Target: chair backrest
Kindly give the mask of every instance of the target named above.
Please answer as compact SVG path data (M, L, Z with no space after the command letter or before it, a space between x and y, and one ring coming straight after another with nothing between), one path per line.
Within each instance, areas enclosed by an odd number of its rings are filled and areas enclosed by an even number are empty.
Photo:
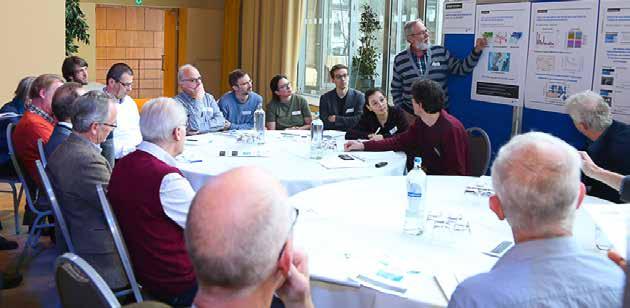
M44 144L42 139L40 137L37 141L38 151L39 151L40 159L43 165L43 167L46 167L47 165L47 160L46 155L44 149Z
M72 253L66 253L56 259L55 266L55 278L57 290L62 307L66 308L83 307L101 307L105 308L114 307L122 307L116 297L102 277L95 271L93 267L80 257Z
M115 216L106 196L102 185L96 185L97 194L100 202L118 252L126 274L135 298L138 303L143 301L139 286L135 277L127 248L121 233Z
M69 252L76 253L70 237L69 231L58 202L57 201L53 188L41 161L37 160L36 165L44 187L50 201L53 212L55 216L55 221L61 231L62 235L64 239Z
M15 126L12 122L7 127L6 133L9 155L13 164L14 169L19 179L25 194L26 200L29 207L33 212L38 213L39 211L35 208L34 203L31 196L31 192L27 183L25 175L23 171L22 166L18 159L14 149L14 146L12 136Z
M491 155L491 145L490 140L487 134L483 129L477 127L473 127L466 130L468 134L469 148L468 156L471 167L471 175L479 177L480 176L485 175L488 169Z

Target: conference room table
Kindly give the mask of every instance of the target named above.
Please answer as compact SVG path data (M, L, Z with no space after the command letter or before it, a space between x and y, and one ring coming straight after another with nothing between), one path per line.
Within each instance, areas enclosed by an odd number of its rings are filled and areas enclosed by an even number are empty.
M183 154L177 157L178 167L196 191L208 180L217 175L234 168L244 166L257 166L267 170L284 184L290 195L314 187L324 184L347 180L389 175L403 175L405 171L406 155L401 152L369 152L351 153L353 161L345 161L338 157L343 152L344 132L336 131L324 131L325 143L329 149L324 150L323 159L310 159L310 131L266 131L265 143L261 145L250 142L254 132L241 130L205 134L187 137ZM374 166L381 162L386 162L386 166L378 167Z
M425 202L429 219L421 236L403 234L403 223L407 201L405 176L382 176L323 185L293 195L289 200L300 212L293 234L295 246L308 254L313 299L316 307L444 307L457 284L472 275L489 271L499 258L485 254L503 241L513 241L511 231L507 223L498 219L488 206L488 197L491 192L491 177L429 176ZM596 225L584 207L597 207L610 202L587 196L582 207L576 211L574 235L584 249L605 254L600 246L610 244L602 233L596 230ZM465 193L475 186L478 193Z

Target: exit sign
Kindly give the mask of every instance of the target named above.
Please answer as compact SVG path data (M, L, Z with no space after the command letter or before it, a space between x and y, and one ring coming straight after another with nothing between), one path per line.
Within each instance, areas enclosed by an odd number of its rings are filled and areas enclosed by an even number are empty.
M142 5L143 4L143 0L135 0L136 5Z

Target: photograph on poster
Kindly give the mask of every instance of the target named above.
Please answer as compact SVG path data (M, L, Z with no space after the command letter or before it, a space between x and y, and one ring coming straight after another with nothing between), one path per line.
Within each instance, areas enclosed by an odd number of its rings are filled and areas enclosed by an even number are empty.
M506 52L489 52L488 59L488 71L499 72L510 72L510 53Z

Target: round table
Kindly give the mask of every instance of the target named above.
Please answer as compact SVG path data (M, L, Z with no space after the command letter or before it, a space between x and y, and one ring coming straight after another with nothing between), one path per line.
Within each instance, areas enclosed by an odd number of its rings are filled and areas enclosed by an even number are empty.
M306 251L309 257L314 303L319 307L397 307L446 306L447 300L433 276L454 277L459 281L476 274L489 271L498 258L483 254L504 240L513 241L511 231L506 221L500 221L488 207L488 198L464 192L469 185L478 184L490 188L490 177L428 176L426 204L430 213L448 216L460 216L469 223L469 232L446 232L442 230L427 228L422 236L405 235L402 230L406 200L406 179L402 176L390 176L348 181L320 186L297 194L290 198L291 204L301 210L294 232L296 246ZM393 268L398 272L404 273L409 287L404 293L365 287L365 282L355 278L359 275L366 276L384 268L388 271ZM595 251L595 224L585 210L577 210L574 234L584 248ZM610 202L588 196L584 202L590 206ZM330 196L327 201L324 196Z
M344 133L337 131L324 131L325 139L335 140L337 148L333 150L327 150L322 160L310 159L310 131L266 131L266 144L260 145L248 143L237 140L253 131L231 131L221 133L212 133L187 137L184 153L177 158L178 162L177 166L189 181L195 190L199 189L207 180L221 173L237 167L251 165L261 167L268 170L285 185L290 195L319 185L347 180L386 175L403 175L405 170L406 156L403 152L355 152L351 154L357 158L356 162L360 163L362 167L328 169L321 164L322 161L341 160L337 156L343 152ZM376 168L375 164L381 162L387 162L387 166ZM238 156L232 156L232 151L237 151L239 155L253 155L248 157Z

